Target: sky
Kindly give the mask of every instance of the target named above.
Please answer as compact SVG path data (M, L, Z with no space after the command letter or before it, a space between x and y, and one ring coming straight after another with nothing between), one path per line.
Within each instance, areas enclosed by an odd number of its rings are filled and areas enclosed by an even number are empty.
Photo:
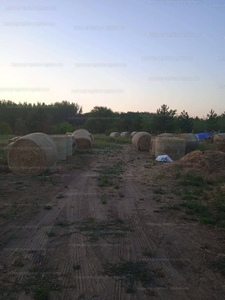
M143 112L155 112L164 103L172 109L177 109L178 113L184 110L192 117L197 116L204 118L212 108L218 114L222 114L225 110L225 2L212 0L88 0L58 0L18 1L2 0L0 10L0 100L10 100L16 103L23 102L35 103L42 102L48 104L65 100L76 103L82 107L84 113L89 111L95 106L104 106L118 112L136 111Z

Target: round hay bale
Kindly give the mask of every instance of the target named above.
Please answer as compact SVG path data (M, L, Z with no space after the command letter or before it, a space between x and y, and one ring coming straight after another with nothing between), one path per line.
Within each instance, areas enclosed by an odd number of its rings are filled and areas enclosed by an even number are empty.
M157 136L155 140L155 154L156 158L158 155L167 155L173 160L178 160L182 158L185 154L185 142L183 139L171 136L172 137L158 136Z
M190 150L195 150L197 148L198 144L198 139L196 135L192 133L188 133L184 134L179 134L176 136L185 140L185 151Z
M73 135L73 132L66 132L66 135Z
M132 143L138 151L149 151L150 147L151 139L151 135L149 133L145 132L139 132L135 134L132 139Z
M92 141L90 137L91 136L81 134L77 134L73 137L75 137L76 144L76 148L79 149L91 149L92 147Z
M58 160L60 161L64 161L66 160L67 152L67 136L65 135L51 135L51 136L53 139L57 147L58 151Z
M14 142L20 138L21 137L16 136L18 137L14 137L8 140L8 143L10 143Z
M120 135L120 137L129 137L130 135L130 133L128 132L122 132Z
M137 132L138 131L133 131L132 133L131 131L130 137L133 138L133 137Z
M73 132L73 136L80 135L86 136L84 135L86 135L90 137L92 141L94 137L93 136L90 132L85 129L77 129L79 130L76 130Z
M8 159L8 164L10 169L13 173L21 175L24 174L40 174L54 166L56 164L58 157L58 152L56 144L50 136L43 133L31 133L20 138L16 140L10 148L7 159Z
M171 133L161 133L163 134L159 134L158 136L163 137L172 137L177 136L175 134Z
M119 137L120 135L120 133L118 132L112 132L111 134L110 132L110 137Z

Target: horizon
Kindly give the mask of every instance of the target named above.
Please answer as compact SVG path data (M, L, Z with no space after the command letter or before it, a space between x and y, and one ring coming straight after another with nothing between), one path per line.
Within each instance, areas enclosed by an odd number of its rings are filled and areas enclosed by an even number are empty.
M8 2L4 1L0 13L2 24L0 31L3 40L0 82L0 99L9 99L14 103L25 102L32 103L43 102L47 104L65 101L76 103L83 108L83 113L88 113L96 106L105 106L115 112L147 112L154 113L164 103L172 109L177 109L178 114L185 109L191 117L205 118L211 108L219 115L224 114L225 64L224 48L225 44L224 21L225 4L212 1L204 2L200 0L186 0L174 1L152 0L113 2L99 0L94 3L90 0L73 2L67 1L63 3L58 0L40 1L21 1L20 5L14 0Z

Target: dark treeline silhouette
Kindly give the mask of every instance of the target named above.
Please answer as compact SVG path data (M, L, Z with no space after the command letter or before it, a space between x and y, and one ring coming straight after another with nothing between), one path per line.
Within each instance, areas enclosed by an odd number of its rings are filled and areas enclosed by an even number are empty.
M212 108L205 119L197 116L193 118L189 117L188 111L182 111L179 115L176 109L170 109L170 107L164 104L155 112L131 112L123 113L113 112L110 108L98 106L96 106L88 113L82 113L82 107L75 103L71 103L67 101L58 102L48 105L44 103L31 104L26 102L17 104L11 101L0 100L0 134L9 134L24 135L33 132L42 132L50 134L61 133L65 133L82 127L88 129L92 134L103 133L108 134L113 131L146 131L152 134L156 134L166 132L176 133L185 132L191 132L218 131L225 132L225 112L218 116Z

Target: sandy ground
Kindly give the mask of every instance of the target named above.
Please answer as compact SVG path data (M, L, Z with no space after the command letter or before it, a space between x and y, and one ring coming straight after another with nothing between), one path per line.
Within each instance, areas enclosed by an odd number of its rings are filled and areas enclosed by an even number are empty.
M207 299L212 300L225 299L225 285L224 278L210 267L210 262L225 250L225 239L222 231L182 219L177 211L160 209L170 200L165 196L158 202L154 197L153 186L142 182L142 173L145 164L151 161L148 153L139 153L130 145L124 145L122 150L94 150L93 154L88 153L77 155L59 166L58 173L30 178L13 175L9 173L0 174L0 223L1 227L0 248L0 262L1 280L0 299L17 299L21 300L38 299L72 300L151 299L180 299L184 300ZM98 186L98 177L104 166L121 168L117 175L112 172L112 185Z

